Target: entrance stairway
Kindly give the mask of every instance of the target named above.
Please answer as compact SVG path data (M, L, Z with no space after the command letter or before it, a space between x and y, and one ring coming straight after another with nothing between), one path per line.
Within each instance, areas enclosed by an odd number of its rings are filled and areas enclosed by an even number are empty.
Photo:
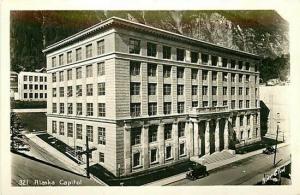
M195 156L190 159L192 161L199 163L203 165L214 163L219 161L223 161L234 157L234 151L230 150L224 150L220 152L214 152L214 153L209 155L205 155L201 157L200 158Z

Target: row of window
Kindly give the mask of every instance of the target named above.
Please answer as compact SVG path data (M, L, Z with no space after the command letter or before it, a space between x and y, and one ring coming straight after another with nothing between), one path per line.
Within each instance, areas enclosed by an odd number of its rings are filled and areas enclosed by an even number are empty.
M24 84L23 87L26 91L26 89L33 90L31 89L38 90L47 90L47 85L43 85L33 84L35 85L31 84Z
M199 63L199 60L201 60L201 63L207 65L209 64L209 59L210 57L210 62L212 66L218 66L219 58L218 56L211 55L203 53L199 56L199 52L191 51L190 53L191 63ZM248 62L244 62L240 60L231 59L231 60L222 57L222 59L220 62L222 67L244 70L250 71L250 63ZM129 42L129 53L134 54L141 54L141 41L136 39L130 39ZM157 44L149 42L147 42L147 56L153 57L157 57ZM186 59L186 52L185 50L180 48L176 48L176 60L179 61L185 61ZM171 59L171 47L167 46L163 46L162 48L163 52L163 59ZM257 71L257 66L256 64L254 65L255 71Z
M67 127L67 132L66 130L67 136L68 137L72 137L76 136L76 139L83 139L82 135L83 125L81 124L66 123ZM63 122L59 122L59 125L57 129L57 121L52 121L52 133L59 133L59 135L65 135L65 123ZM100 144L105 145L106 143L106 135L105 128L101 127L99 127L97 128L98 138L97 143ZM94 127L89 125L86 125L86 136L88 137L88 141L93 142L94 142ZM74 128L76 128L76 135L74 135Z
M47 93L23 93L23 95L24 99L28 99L29 97L29 99L36 98L36 99L41 98L47 98Z
M97 76L101 76L105 75L105 66L104 62L99 62L101 63L97 63ZM87 65L86 68L86 78L94 77L93 76L93 66L91 65ZM77 79L81 79L83 74L82 73L82 67L79 67L75 69L76 73L75 74L75 78ZM73 78L73 71L72 69L68 69L67 72L67 80L72 80ZM64 81L65 79L64 71L60 71L59 73L58 71L59 77L59 81ZM55 72L56 73L52 73L52 82L56 82L57 80L57 73Z
M105 83L103 82L97 84L97 95L100 96L105 95ZM94 92L93 88L93 84L87 84L86 87L86 96L93 96ZM82 96L82 85L76 85L76 97L78 97ZM67 97L72 97L74 94L73 90L73 86L67 86L67 93ZM65 95L65 87L59 87L59 97L64 97ZM52 95L53 97L57 97L57 88L52 88Z
M70 114L74 114L73 105L73 103L67 103L67 112L65 112L65 103L59 103L59 114L66 114L64 113ZM97 116L100 117L104 117L106 116L106 112L105 103L99 103L97 104L98 108L98 112ZM86 103L86 116L94 116L94 110L93 103ZM82 103L76 103L76 115L81 115L83 114L82 109ZM52 113L57 113L58 106L57 103L52 103ZM75 107L75 102L74 105Z
M239 118L239 126L244 126L244 118L246 118L246 125L250 125L250 115L240 115ZM232 126L235 127L236 127L236 121L237 117L235 116L233 116L232 119ZM255 118L255 120L258 125L258 116L256 113Z
M23 81L27 81L42 82L47 82L47 77L45 76L30 76L24 75L23 77Z
M97 53L95 54L94 54L93 49L93 44L95 43L91 43L85 46L85 55L84 55L86 59L89 58L93 57L93 55L97 55L101 55L105 53L105 49L104 40L101 40L96 42L96 49ZM73 51L69 51L65 54L60 54L58 57L58 65L60 66L65 64L69 64L73 62ZM83 59L82 47L80 47L75 49L75 61L79 61ZM53 58L52 56L51 63L52 67L56 67L57 65L57 58L55 55ZM67 61L66 62L64 61L65 55L67 55L66 58Z
M130 73L132 76L136 76L140 75L140 66L141 62L135 61L130 61ZM250 80L250 75L246 74L246 75L231 73L231 80L232 82L236 82L236 74L237 76L238 82L243 82L243 77L245 77L245 82L249 82ZM151 77L156 77L157 73L157 64L149 63L148 62L147 75ZM163 77L166 78L170 78L171 76L171 71L172 67L164 64L163 69ZM184 78L184 70L186 70L182 67L177 67L177 78ZM195 80L198 78L198 69L192 69L191 74L191 78ZM203 70L202 73L202 80L207 80L209 71L207 70ZM217 81L218 76L218 72L216 71L212 71L212 81ZM226 72L223 72L222 81L228 81L228 73ZM255 84L257 81L257 76L255 76Z

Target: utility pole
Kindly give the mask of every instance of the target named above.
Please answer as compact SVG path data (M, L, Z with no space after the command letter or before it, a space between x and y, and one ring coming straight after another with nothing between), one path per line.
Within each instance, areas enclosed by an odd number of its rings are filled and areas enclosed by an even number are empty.
M95 148L93 148L89 149L89 143L88 145L89 139L88 141L88 136L86 136L86 150L84 151L78 152L78 154L85 154L86 156L86 166L87 178L90 178L89 167L89 156L92 152L93 151L97 149Z
M276 159L277 149L278 135L279 131L279 127L280 121L279 122L280 113L277 113L277 123L276 138L275 150L274 157L273 165L275 168L276 163Z

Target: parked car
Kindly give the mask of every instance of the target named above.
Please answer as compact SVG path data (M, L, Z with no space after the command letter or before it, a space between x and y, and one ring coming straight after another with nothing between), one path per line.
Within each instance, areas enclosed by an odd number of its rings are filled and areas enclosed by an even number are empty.
M275 150L273 146L268 146L268 148L267 146L265 150L263 150L264 155L265 154L271 154L275 153Z
M208 176L209 172L208 174L207 168L206 166L199 164L194 164L193 166L189 168L189 170L186 174L186 178L193 180L198 179L198 178Z

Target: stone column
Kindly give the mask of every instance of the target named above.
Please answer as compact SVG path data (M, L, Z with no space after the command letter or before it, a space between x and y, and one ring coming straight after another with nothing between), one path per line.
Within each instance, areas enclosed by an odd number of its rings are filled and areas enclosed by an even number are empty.
M179 146L178 133L178 122L174 122L172 126L173 137L174 145L174 160L178 160L179 158L179 154L178 150Z
M142 132L142 136L143 136L142 140L143 156L143 164L144 169L148 169L150 164L149 163L149 135L148 137L149 133L149 125L147 124L148 125L143 125Z
M224 135L224 149L227 150L228 150L229 140L228 124L229 120L228 122L229 119L225 119Z
M210 120L206 120L206 124L205 135L205 154L210 154L210 134L209 129L210 131L210 125L209 127Z
M186 141L187 145L187 154L190 158L193 154L193 126L191 121L186 121L185 128ZM190 126L191 124L192 128Z
M124 130L124 174L126 175L130 173L131 173L131 127L126 124L125 123Z
M253 137L254 129L254 117L252 113L250 116L250 138L251 140L254 136Z
M194 123L193 121L194 127L193 129L194 133L194 147L193 145L194 149L194 154L195 156L199 156L199 124L196 120Z
M220 151L220 146L219 131L219 123L220 119L218 117L216 120L215 136L215 152Z
M159 151L158 149L159 153L159 164L164 164L164 158L165 160L164 153L165 153L164 150L165 149L164 146L165 148L164 142L165 144L164 139L164 123L160 123L158 127L158 139Z

